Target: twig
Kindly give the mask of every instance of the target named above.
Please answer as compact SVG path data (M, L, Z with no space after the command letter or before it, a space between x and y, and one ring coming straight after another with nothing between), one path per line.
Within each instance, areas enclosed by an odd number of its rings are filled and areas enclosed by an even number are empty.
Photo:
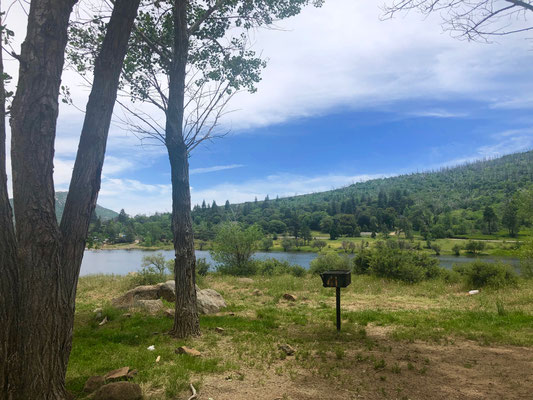
M197 399L198 396L196 390L192 384L190 384L190 388L192 392L192 394L188 399L188 400L192 400Z

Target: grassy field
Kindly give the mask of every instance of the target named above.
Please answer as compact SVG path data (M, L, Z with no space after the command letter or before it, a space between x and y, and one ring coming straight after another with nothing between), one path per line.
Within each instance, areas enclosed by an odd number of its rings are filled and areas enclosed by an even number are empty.
M121 294L133 285L130 277L96 276L81 277L79 283L74 338L67 379L68 389L83 399L82 388L87 378L123 366L139 369L139 373L133 380L142 386L147 399L188 399L188 385L192 382L199 391L200 399L265 399L446 398L525 398L533 389L533 383L528 373L533 361L533 281L521 280L517 286L498 290L486 289L476 296L466 296L468 288L458 284L447 284L441 280L433 280L411 285L365 276L353 276L352 285L342 291L343 325L340 334L335 331L334 289L323 288L318 277L309 275L299 278L291 276L255 277L251 280L219 275L209 275L199 281L200 286L214 288L224 296L229 307L219 314L201 317L202 336L186 340L177 340L165 334L171 329L172 320L165 316L134 313L129 317L109 305L112 298ZM175 354L173 350L182 345L192 346L203 353L199 358ZM93 309L103 307L109 322L101 327ZM294 356L288 356L278 348L280 344L289 344L297 350ZM297 296L296 303L282 299L285 292ZM484 389L479 384L494 381ZM151 352L146 349L153 344L156 350ZM221 334L214 330L218 327L225 329ZM254 288L262 292L258 295L253 294Z

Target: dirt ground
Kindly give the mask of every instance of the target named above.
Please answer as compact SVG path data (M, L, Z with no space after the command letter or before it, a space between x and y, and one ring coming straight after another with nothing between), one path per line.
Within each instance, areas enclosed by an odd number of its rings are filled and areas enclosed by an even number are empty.
M198 394L198 400L296 400L325 399L489 399L533 399L533 349L507 346L485 347L469 341L457 341L447 344L434 344L423 342L401 342L388 340L385 328L368 326L367 333L377 345L370 349L347 349L338 361L333 353L319 356L329 358L327 371L320 371L317 366L325 364L316 357L316 362L299 362L293 355L266 369L260 370L253 369L205 377Z

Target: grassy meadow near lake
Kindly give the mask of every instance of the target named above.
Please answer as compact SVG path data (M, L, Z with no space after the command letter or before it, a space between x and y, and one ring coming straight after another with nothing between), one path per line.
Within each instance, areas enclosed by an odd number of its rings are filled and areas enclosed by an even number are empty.
M232 399L365 398L369 399L396 398L470 398L474 390L478 399L527 398L533 389L533 383L529 374L533 351L533 281L519 279L515 285L499 289L485 288L472 297L465 294L469 288L460 282L448 283L442 278L411 284L364 275L354 275L350 286L342 291L342 331L335 332L335 289L323 288L319 276L309 274L299 277L293 275L238 277L208 273L197 280L201 288L213 288L223 295L229 307L216 314L201 316L202 336L185 340L176 340L166 334L172 326L172 319L162 314L150 315L135 311L129 318L126 312L110 307L110 300L136 285L132 277L95 275L79 278L73 348L66 382L70 391L83 398L83 386L88 377L127 365L140 371L133 381L140 384L147 399L173 399L190 397L189 384L193 383L202 399ZM175 354L174 350L183 344L201 351L201 358ZM101 327L93 309L101 307L109 322ZM278 347L287 343L295 349L295 354L289 357ZM283 300L284 293L294 294L295 302ZM146 350L149 345L155 345L155 352ZM492 385L476 384L491 381Z

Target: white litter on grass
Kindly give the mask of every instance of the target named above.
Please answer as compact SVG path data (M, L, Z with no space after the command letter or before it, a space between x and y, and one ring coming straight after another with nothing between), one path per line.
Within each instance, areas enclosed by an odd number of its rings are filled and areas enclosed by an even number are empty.
M471 290L467 293L470 295L472 295L479 294L479 290Z
M157 357L155 362L158 363L160 361L161 357L162 356L159 356Z
M151 346L147 347L147 350L152 351L156 350L155 349L155 346L153 345L149 345Z

